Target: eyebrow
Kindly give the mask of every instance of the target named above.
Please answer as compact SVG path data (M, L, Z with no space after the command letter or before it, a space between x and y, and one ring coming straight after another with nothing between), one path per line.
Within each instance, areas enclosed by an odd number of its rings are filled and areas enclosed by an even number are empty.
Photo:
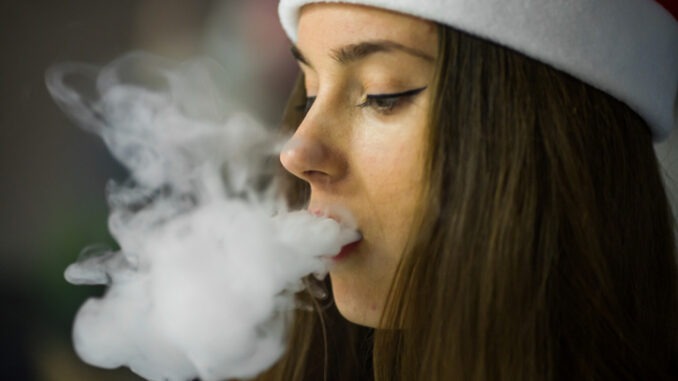
M419 49L408 47L396 42L389 40L373 40L352 44L337 49L333 49L330 56L336 61L342 64L348 64L365 58L370 55L380 52L386 52L399 51L430 62L434 61L434 57ZM291 51L296 60L304 64L309 67L313 67L297 46L292 45Z

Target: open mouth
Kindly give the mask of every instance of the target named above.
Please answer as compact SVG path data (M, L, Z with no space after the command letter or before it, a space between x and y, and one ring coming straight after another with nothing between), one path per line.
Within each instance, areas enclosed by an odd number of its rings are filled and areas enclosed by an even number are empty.
M338 261L343 259L349 256L356 251L358 246L359 246L362 241L362 238L343 246L340 252L336 255L331 258L335 261Z
M330 257L334 261L338 261L347 257L356 252L358 247L363 240L362 235L357 228L355 221L352 215L348 210L341 208L329 208L309 208L308 211L314 215L332 219L336 221L341 225L350 229L357 231L360 236L355 241L344 244L338 254Z

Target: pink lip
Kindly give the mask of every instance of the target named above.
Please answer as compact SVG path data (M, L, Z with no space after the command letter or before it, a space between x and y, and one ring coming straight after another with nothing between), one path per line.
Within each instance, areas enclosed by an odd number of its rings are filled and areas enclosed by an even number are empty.
M338 261L343 259L355 252L357 248L362 241L362 237L360 239L345 245L342 247L339 253L330 258L334 261ZM341 221L339 217L325 210L325 211L318 209L313 208L308 210L311 213L316 216L329 218L341 223Z
M326 210L324 210L313 208L315 209L309 209L308 212L309 212L315 216L319 217L323 217L332 219L338 222L340 222L339 218L333 214Z
M343 259L355 252L358 246L361 242L363 240L357 240L342 247L341 251L336 255L331 258L335 261L338 261Z

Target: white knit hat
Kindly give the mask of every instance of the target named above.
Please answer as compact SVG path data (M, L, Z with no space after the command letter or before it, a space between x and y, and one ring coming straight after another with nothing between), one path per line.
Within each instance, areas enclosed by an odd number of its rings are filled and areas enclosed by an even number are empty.
M412 15L445 24L514 49L572 75L606 92L624 102L645 119L652 131L655 141L661 141L668 136L673 126L678 125L678 23L676 19L678 0L369 0L280 0L279 13L283 28L292 41L296 42L299 11L304 4L320 2L338 2L367 5Z

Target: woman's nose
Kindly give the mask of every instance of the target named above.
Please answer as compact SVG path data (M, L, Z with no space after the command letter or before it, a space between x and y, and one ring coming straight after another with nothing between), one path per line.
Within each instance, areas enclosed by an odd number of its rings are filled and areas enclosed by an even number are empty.
M311 185L321 186L335 182L343 176L345 171L345 162L334 148L325 140L317 137L304 135L298 129L297 132L284 146L280 154L280 160L284 168L297 177L308 182Z

